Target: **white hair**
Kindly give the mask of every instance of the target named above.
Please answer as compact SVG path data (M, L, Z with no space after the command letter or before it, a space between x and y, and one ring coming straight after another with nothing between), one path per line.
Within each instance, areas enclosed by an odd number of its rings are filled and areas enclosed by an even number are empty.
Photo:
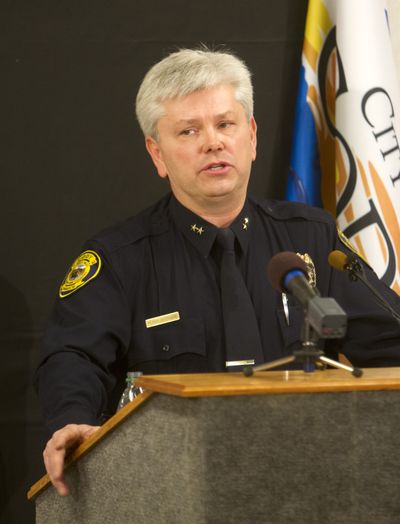
M200 49L183 49L173 53L154 65L145 76L139 89L136 100L136 115L144 135L158 139L157 122L164 115L163 101L183 97L193 92L224 84L231 85L234 89L235 98L243 107L249 121L253 114L253 89L251 81L251 74L244 62L232 54L224 51L215 51L205 48Z

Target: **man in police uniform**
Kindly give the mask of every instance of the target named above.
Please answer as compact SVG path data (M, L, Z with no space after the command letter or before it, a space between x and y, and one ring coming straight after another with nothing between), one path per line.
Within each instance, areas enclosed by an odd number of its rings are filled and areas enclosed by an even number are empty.
M55 487L62 496L69 492L62 473L67 448L79 443L96 430L107 407L109 394L116 386L116 368L153 373L210 372L226 370L226 350L219 281L219 250L215 241L221 228L229 228L234 232L237 263L254 306L262 352L252 359L257 363L290 355L299 344L303 313L296 301L273 290L265 275L265 266L273 255L282 251L296 252L306 260L312 282L317 285L322 295L334 297L349 315L348 332L340 347L331 343L324 347L329 356L336 357L340 348L356 366L383 366L399 364L399 328L395 321L376 306L368 293L357 283L350 283L344 274L332 271L327 262L328 253L337 248L347 250L337 234L334 220L323 211L288 202L258 201L246 196L251 167L256 155L256 124L253 114L252 86L248 70L240 60L230 54L203 50L182 50L157 63L147 74L137 95L137 116L145 136L146 146L160 176L169 180L172 193L141 214L101 233L90 240L72 266L60 288L59 297L44 342L43 357L36 376L36 383L51 436L44 453L46 468ZM366 267L368 276L392 305L398 307L398 298ZM243 360L253 355L243 354Z

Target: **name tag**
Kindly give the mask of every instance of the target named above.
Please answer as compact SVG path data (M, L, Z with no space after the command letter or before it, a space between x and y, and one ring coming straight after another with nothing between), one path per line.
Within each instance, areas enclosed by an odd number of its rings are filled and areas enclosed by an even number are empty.
M178 311L174 312L172 312L167 314L155 317L150 318L145 320L145 324L147 328L151 328L157 326L173 322L180 320L180 315Z
M253 365L255 364L255 360L253 359L248 359L246 360L230 361L226 361L225 363L226 367L244 366L247 365Z

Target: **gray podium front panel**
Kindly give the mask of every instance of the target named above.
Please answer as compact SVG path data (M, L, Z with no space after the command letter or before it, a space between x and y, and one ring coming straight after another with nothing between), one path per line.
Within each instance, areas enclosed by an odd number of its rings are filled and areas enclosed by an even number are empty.
M71 496L60 498L53 488L46 489L36 500L37 524L79 523L224 524L232 523L299 524L398 524L400 520L400 481L399 438L400 428L399 391L369 391L363 392L195 398L187 399L157 394L152 397L86 455L68 469L67 476L71 489Z

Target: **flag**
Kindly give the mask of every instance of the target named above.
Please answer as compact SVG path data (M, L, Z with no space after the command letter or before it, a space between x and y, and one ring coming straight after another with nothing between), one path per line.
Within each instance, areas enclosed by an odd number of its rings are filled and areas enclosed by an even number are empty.
M385 0L309 0L294 129L294 137L286 198L324 207L335 215L338 227L374 269L382 280L400 294L400 92L390 35L390 30Z

